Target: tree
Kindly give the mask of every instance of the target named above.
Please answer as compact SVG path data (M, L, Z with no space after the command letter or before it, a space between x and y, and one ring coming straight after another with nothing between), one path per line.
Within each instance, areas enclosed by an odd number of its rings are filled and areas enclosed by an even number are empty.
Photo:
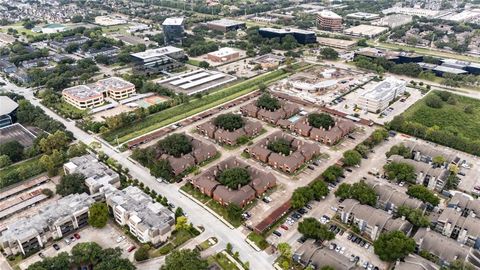
M183 216L181 216L177 218L176 221L175 229L178 230L188 230L190 227L189 223L188 225L188 221L187 217Z
M75 173L71 174L65 175L61 178L59 183L56 187L56 193L62 195L62 196L66 196L70 194L77 194L83 193L88 191L84 181L85 180L85 176L81 174Z
M308 123L312 126L316 128L322 128L327 130L334 126L335 122L335 121L329 114L323 113L312 113L308 115Z
M153 162L150 167L150 172L153 176L162 178L167 180L171 180L173 177L172 169L168 160L166 159L160 159Z
M227 215L230 220L237 221L241 221L242 219L242 217L243 209L239 206L233 203L230 203L227 207Z
M407 236L401 231L393 231L387 233L381 234L379 238L374 242L374 252L378 255L381 260L391 262L404 258L415 250L415 241Z
M424 101L426 105L432 108L442 108L443 104L442 99L438 96L434 94L431 94L427 96Z
M228 188L236 190L243 186L247 184L251 181L251 178L249 173L246 168L239 167L236 167L232 168L226 169L220 173L218 177L218 181L222 184L228 187Z
M305 237L314 239L319 240L330 240L335 238L335 234L332 232L328 230L328 227L320 223L317 219L309 217L300 222L298 227L298 231L304 235Z
M386 152L386 156L389 157L393 155L399 155L404 157L405 158L411 158L412 155L411 150L402 143L397 145L392 146L388 152Z
M0 145L0 156L6 155L5 156L9 157L10 161L15 162L13 163L20 161L21 159L22 161L24 148L22 144L21 144L17 141L9 141Z
M83 264L91 264L95 265L99 263L102 259L103 255L101 246L94 242L83 242L85 243L80 243L76 245L72 248L71 253L72 261L76 264L78 265Z
M357 151L353 150L348 150L343 153L343 163L347 166L351 166L358 165L362 162L361 161L362 156Z
M314 198L318 200L328 195L329 191L327 184L324 181L320 180L316 180L311 186L311 190L312 188Z
M171 253L167 256L165 260L165 264L159 269L161 270L208 270L208 264L206 260L201 259L199 251L195 250L183 249L185 250L176 250Z
M89 213L88 222L92 227L98 228L102 228L107 224L109 215L108 210L108 206L104 203L97 202L97 203L92 204L89 209Z
M46 137L42 138L39 142L38 145L41 151L47 154L51 154L54 149L61 150L61 149L65 149L67 147L70 140L64 131L57 130L55 133L51 134Z
M430 220L429 222L428 218L423 215L423 211L419 209L414 209L407 206L400 206L398 209L397 213L399 216L403 216L411 223L415 226L418 227L428 227L430 224Z
M242 117L242 116L231 113L226 113L228 114L222 114L216 117L213 122L215 126L222 128L231 132L243 127L245 123Z
M362 180L362 181L355 183L352 185L343 182L335 192L335 196L339 197L342 200L348 199L350 198L358 200L362 204L367 204L371 206L375 206L377 201L377 195L374 189L372 188Z
M411 196L419 199L426 203L430 203L431 205L436 206L438 205L440 201L439 197L436 196L434 192L431 191L426 187L422 185L413 185L408 187L407 194Z
M442 156L435 156L432 160L433 164L441 166L442 165L446 162L446 159Z
M338 52L335 50L331 48L327 47L320 49L320 53L324 59L333 60L339 59L338 58Z
M150 248L151 247L147 244L145 244L141 246L140 247L134 254L134 256L135 260L139 262L147 260L149 258L149 254L148 252Z
M200 68L208 69L210 66L210 64L209 63L205 61L200 61L202 62L198 62L200 63L198 64Z
M368 46L367 41L364 37L363 39L358 40L357 45L361 47L366 47Z
M185 216L185 215L182 208L181 207L177 207L175 211L175 219L176 221L178 217Z
M265 93L257 99L256 104L256 106L270 111L274 111L280 108L281 106L280 101L276 98L267 93Z
M391 180L395 180L399 182L402 181L410 182L411 183L415 183L416 176L415 173L415 168L411 165L407 163L399 162L390 162L384 166L384 169L386 173L387 178Z
M268 149L276 153L282 154L286 156L290 155L292 149L291 144L289 141L283 138L279 138L277 139L272 141L268 143L267 148Z
M191 141L186 135L177 133L168 136L164 139L158 142L157 146L160 149L164 152L175 157L181 157L182 155L190 153L192 150L192 146Z
M371 138L372 142L376 145L385 140L389 135L387 130L383 129L376 129L372 134L370 138Z
M369 147L362 143L360 144L358 144L355 148L355 149L363 158L367 158L368 156L369 151L370 151Z
M70 257L68 253L66 252L60 252L57 256L53 257L47 257L40 261L38 261L28 267L27 270L59 270L70 269L71 262L70 261Z
M297 209L302 207L304 206L314 198L314 192L310 187L306 186L307 187L300 187L294 190L294 191L291 198L291 206L293 209Z
M286 258L290 258L292 255L292 249L290 245L288 243L282 242L277 245L277 248L281 255L282 256Z
M329 166L322 174L322 176L326 182L330 182L328 183L334 182L342 175L343 175L343 168L337 165L331 165L333 166Z
M1 155L0 158L0 168L1 168L11 165L12 163L8 155Z
M47 188L43 189L42 190L42 194L46 195L48 198L52 197L54 194L52 190Z

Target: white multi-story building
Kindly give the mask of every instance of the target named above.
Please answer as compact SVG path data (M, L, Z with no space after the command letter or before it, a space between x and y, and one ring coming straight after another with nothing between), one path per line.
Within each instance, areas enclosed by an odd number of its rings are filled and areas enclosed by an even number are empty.
M140 242L145 243L150 242L155 245L166 241L170 235L175 222L174 213L159 203L153 201L151 197L135 186L130 186L122 190L116 190L105 195L107 204L114 215L115 221L121 225L127 225L131 233L138 238Z
M361 108L370 112L378 113L388 107L391 101L400 96L404 94L406 87L406 82L392 77L387 77L386 79L376 84L372 89L368 90L360 95L357 102L357 106Z

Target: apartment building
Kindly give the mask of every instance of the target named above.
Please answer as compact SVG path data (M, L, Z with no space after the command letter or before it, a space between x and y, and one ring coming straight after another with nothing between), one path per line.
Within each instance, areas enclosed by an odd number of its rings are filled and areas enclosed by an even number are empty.
M404 94L406 87L406 82L402 80L397 79L393 77L387 77L386 79L376 84L373 88L366 91L362 93L358 99L357 104L359 107L370 112L378 113L382 111L389 106L392 101Z
M73 158L67 163L63 166L65 174L79 173L86 176L85 183L88 188L91 195L99 193L103 193L105 187L110 187L120 188L120 179L119 174L114 171L104 164L99 162L93 155L89 154L82 156Z
M15 255L20 253L24 255L29 255L44 247L46 243L54 239L61 238L88 224L88 210L90 206L94 201L87 193L81 194L72 194L62 198L55 202L41 208L36 215L23 217L8 225L4 231L0 232L0 246L7 255Z
M125 80L118 77L111 77L109 78L103 79L91 84L74 86L63 90L62 95L66 102L82 110L95 107L102 105L107 97L117 100L123 99L135 94L135 85Z
M479 250L480 246L480 219L474 215L467 215L459 209L450 208L446 208L438 217L437 219L433 221L435 231L436 231L459 242L468 246L474 247Z
M116 190L105 194L106 202L114 216L116 222L123 226L128 226L129 230L140 242L145 243L150 242L155 245L165 242L170 235L175 223L174 213L159 203L153 201L151 197L142 191L138 187L130 186L122 190Z
M415 198L412 198L404 192L397 190L391 186L382 183L374 180L366 181L369 186L373 188L377 195L377 203L376 207L383 210L393 214L397 213L399 207L404 206L414 209L419 209L423 211L426 209L426 205L421 201Z
M362 205L357 200L347 199L340 204L339 208L341 221L347 224L356 225L362 233L364 233L369 236L371 240L375 240L379 237L381 233L398 230L403 232L409 236L414 226L403 218L394 219L392 215L382 210L366 205Z

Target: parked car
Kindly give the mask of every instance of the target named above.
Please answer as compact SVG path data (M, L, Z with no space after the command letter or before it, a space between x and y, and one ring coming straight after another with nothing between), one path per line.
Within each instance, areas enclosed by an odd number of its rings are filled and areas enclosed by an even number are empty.
M308 169L313 170L316 168L312 165L308 165L308 167L307 165Z
M58 251L60 248L60 246L58 244L54 243L53 246L54 249Z
M82 237L77 233L75 233L74 236L76 239L80 239Z
M64 239L64 240L67 245L70 245L70 240L67 238Z
M309 204L308 204L304 206L306 207L306 208L310 210L314 208Z
M118 237L117 236L116 242L118 243L122 242L125 238L126 237L122 235Z
M45 258L45 255L44 254L40 252L39 254L38 252L39 257L41 258Z
M127 252L131 252L136 249L136 246L130 246L127 250Z
M71 242L75 242L76 240L77 239L73 236L71 236L70 239Z
M273 231L273 234L279 237L281 237L282 234L278 231L274 230L276 231Z
M307 239L307 238L303 236L301 237L296 241L303 244L303 242L304 244Z
M287 226L284 224L283 223L280 227L285 230L288 230L289 229L288 226Z

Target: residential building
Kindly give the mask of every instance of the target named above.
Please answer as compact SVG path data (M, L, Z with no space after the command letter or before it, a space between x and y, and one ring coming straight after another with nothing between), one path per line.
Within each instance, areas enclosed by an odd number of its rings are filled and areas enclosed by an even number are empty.
M73 35L75 36L71 36L65 37L60 40L59 41L55 40L50 41L49 46L57 50L63 50L68 47L68 46L73 44L77 45L81 45L85 43L90 40L90 38L83 36Z
M134 65L134 70L137 72L149 74L154 74L158 73L162 71L166 71L174 69L183 66L183 62L186 58L185 53L183 49L171 46L167 46L162 48L150 49L143 52L135 53L131 54L133 61Z
M441 149L433 146L426 145L422 143L417 143L409 141L402 144L410 150L412 155L412 159L416 161L427 163L429 164L433 162L433 158L441 156L445 159L446 163L450 163L455 161L458 157L454 154L448 154Z
M7 255L15 255L20 253L24 255L29 255L44 247L50 241L54 239L61 238L88 224L88 210L90 206L95 201L85 193L82 194L72 194L62 198L39 209L34 215L20 218L7 226L5 230L0 233L0 246Z
M272 173L257 169L249 165L243 161L234 157L231 157L209 168L196 177L189 179L193 186L198 189L204 194L211 197L216 201L225 206L232 203L238 206L243 207L256 198L261 196L269 189L276 185L276 178ZM232 189L225 186L220 183L217 178L223 171L232 168L243 168L247 170L251 180L248 184L242 186L237 189Z
M206 24L209 29L223 32L234 31L241 29L245 29L246 28L246 24L244 22L231 20L227 19L219 19L221 20L216 20L207 22Z
M212 139L215 139L217 142L229 145L236 145L241 137L252 137L258 135L262 130L262 126L260 122L244 119L245 125L240 128L233 131L225 130L216 126L213 121L209 121L197 126L197 130L202 134Z
M91 84L85 85L79 85L64 89L62 92L62 96L66 102L80 109L92 108L100 105L104 103L104 98L107 97L117 100L123 99L135 94L135 85L118 77L111 77L109 78L103 79Z
M453 208L457 210L462 212L462 216L466 217L467 216L471 216L475 217L480 218L480 201L479 199L475 199L469 195L460 192L456 192L453 196L448 203L448 208Z
M91 154L88 154L83 156L71 158L69 162L65 163L63 167L65 174L70 174L77 173L81 174L85 176L85 183L88 188L91 195L99 193L103 193L106 187L111 187L120 188L120 179L119 174L114 171L104 164L100 162Z
M322 30L335 31L340 31L342 28L342 17L335 13L331 11L327 10L324 10L317 14L317 24L318 28Z
M13 124L16 120L16 113L19 105L17 103L7 96L0 96L0 128L3 127Z
M0 59L0 71L7 74L7 75L10 74L15 73L17 71L17 67L12 63L10 62L6 59Z
M95 18L95 24L97 24L103 26L111 26L125 24L127 23L127 20L121 17L107 16L98 16L96 17Z
M236 59L240 57L240 52L237 50L232 48L224 47L216 51L208 53L207 55L207 59L214 62L228 62Z
M164 20L162 24L163 34L164 32L164 38L165 44L182 44L182 40L184 36L184 18L180 17L172 17Z
M98 49L94 49L92 48L88 51L84 52L84 56L87 58L91 58L92 59L98 56L116 57L119 51L119 48L115 46L111 46L109 47L105 47Z
M135 186L129 186L122 190L116 190L105 194L107 204L117 223L123 226L128 226L130 233L136 237L142 243L151 243L157 245L167 241L175 224L175 218L174 213L164 206L157 202L154 202L151 197Z
M289 118L296 114L300 111L298 105L285 101L281 101L281 108L273 111L267 110L256 106L255 101L241 107L240 110L244 116L254 117L266 122L273 124L279 124L280 120Z
M358 227L361 232L367 235L372 240L376 240L382 233L397 230L404 232L408 236L411 232L414 226L403 218L394 219L392 215L382 210L366 205L362 205L357 200L347 199L341 203L339 207L341 221L347 224L350 224Z
M401 156L397 155L393 155L389 157L389 161L401 163L406 163L414 167L417 178L416 179L416 184L421 184L425 186L429 189L434 190L441 191L446 184L446 180L449 174L449 171L443 167L434 167L433 165L422 162L416 161L412 159L406 159Z
M402 260L397 261L394 267L395 270L440 270L440 266L418 255L414 254L410 254Z
M260 28L259 33L262 37L267 38L278 38L282 39L288 35L289 35L293 36L298 43L303 44L316 43L316 36L315 32L301 29L286 28L282 29L272 28Z
M317 242L313 239L309 239L299 247L295 252L293 256L293 260L299 263L305 267L310 265L315 269L322 269L325 267L330 267L334 269L350 270L357 269L355 262L351 262L343 255L338 252L323 247L322 244Z
M435 231L436 231L461 243L468 246L474 247L478 250L480 247L480 219L474 215L465 215L466 213L462 212L461 209L447 208L433 221Z
M367 181L367 184L372 187L375 191L377 195L377 203L376 207L390 213L396 214L399 207L404 206L408 207L412 209L419 209L423 211L426 209L426 205L421 201L415 198L412 198L404 192L397 190L391 186L374 180L372 181Z
M302 136L307 137L313 140L329 145L333 145L340 141L343 138L355 130L355 124L351 121L338 118L335 118L335 122L333 126L328 129L321 128L317 128L310 125L308 121L308 117L304 117L293 123L291 123L288 127L290 130Z
M379 82L370 89L362 93L359 97L357 101L357 106L364 110L375 113L379 113L389 106L393 101L404 94L406 89L406 82L402 80L397 79L393 77L387 77L384 81Z

